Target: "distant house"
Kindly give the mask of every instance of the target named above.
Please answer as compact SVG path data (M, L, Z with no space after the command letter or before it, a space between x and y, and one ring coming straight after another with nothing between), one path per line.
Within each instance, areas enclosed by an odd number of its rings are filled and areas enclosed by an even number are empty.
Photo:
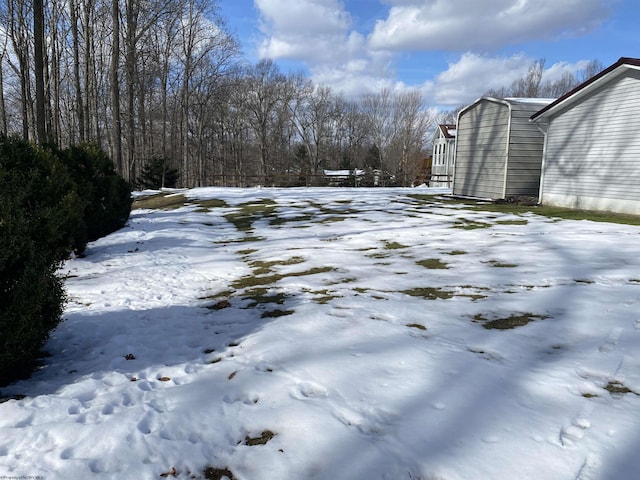
M545 204L573 208L611 211L621 213L640 214L640 58L620 58L617 62L536 113L530 119L546 133L540 192L540 203Z
M432 144L433 144L430 186L439 187L450 187L453 174L456 133L456 126L449 124L439 124L434 134Z
M352 185L359 186L361 179L365 176L365 171L360 169L355 169L353 170L324 170L323 172L324 176L327 181L329 186L339 186Z
M452 193L456 195L492 199L503 199L514 196L538 196L544 134L528 119L536 112L554 100L550 99L497 98L483 97L459 112L457 124L455 155L455 166Z

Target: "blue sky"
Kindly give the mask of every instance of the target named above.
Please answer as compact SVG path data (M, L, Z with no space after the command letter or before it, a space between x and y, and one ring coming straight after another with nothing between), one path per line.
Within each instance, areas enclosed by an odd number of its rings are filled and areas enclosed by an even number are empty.
M420 89L427 104L443 110L470 103L489 89L509 85L524 74L534 60L545 59L545 78L552 79L566 71L575 72L591 60L598 60L606 67L622 56L640 58L640 2L636 0L219 0L220 12L241 44L245 58L251 63L265 57L274 59L284 71L303 71L318 84L327 85L349 97L384 88L396 90Z

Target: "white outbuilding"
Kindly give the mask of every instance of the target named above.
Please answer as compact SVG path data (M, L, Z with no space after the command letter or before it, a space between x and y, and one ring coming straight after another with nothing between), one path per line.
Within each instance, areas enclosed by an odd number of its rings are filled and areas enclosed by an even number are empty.
M432 155L431 178L429 182L429 186L436 187L450 187L453 174L456 133L456 125L448 124L439 124L434 134L432 142Z
M541 204L572 208L635 214L640 214L640 58L623 58L533 115L530 120L545 133L545 142L539 199Z
M504 98L483 97L460 111L458 115L455 154L455 164L452 193L457 196L497 199L521 196L530 196L537 197L539 189L540 173L543 149L544 135L536 126L529 121L530 116L550 103L554 99Z

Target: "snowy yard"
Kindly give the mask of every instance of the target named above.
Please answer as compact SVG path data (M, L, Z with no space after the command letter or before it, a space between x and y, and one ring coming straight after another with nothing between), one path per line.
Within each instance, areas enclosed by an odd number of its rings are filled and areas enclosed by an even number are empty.
M32 378L1 389L0 418L0 478L89 479L177 479L288 480L417 480L630 480L640 478L640 226L554 219L527 213L519 215L478 210L437 196L429 189L210 189L188 190L163 199L166 209L134 209L127 227L90 245L85 258L72 259L63 266L69 298L64 321L50 338L43 367Z

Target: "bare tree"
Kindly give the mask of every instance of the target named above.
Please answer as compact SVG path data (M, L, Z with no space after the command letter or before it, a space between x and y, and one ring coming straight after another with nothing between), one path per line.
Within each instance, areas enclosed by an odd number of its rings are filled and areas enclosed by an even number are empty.
M262 175L266 183L272 168L271 159L271 134L270 127L272 127L274 118L283 101L286 78L279 70L275 63L271 60L261 60L255 65L248 68L243 79L243 87L241 93L242 108L246 114L247 122L254 133L258 143L260 168Z
M387 170L389 166L386 163L386 154L388 149L395 134L395 130L396 126L393 122L392 111L393 113L393 100L391 90L384 88L379 93L373 94L367 94L361 97L359 107L367 122L367 128L370 134L373 144L377 147L378 157L378 163L377 168Z
M529 68L527 74L516 80L508 87L503 87L487 91L484 95L493 96L498 98L513 97L519 97L538 98L542 97L553 98L557 98L567 93L581 83L587 80L600 72L603 68L602 64L598 61L594 60L589 62L583 69L573 73L566 71L559 79L551 81L543 81L545 59L538 59Z
M591 78L601 72L605 68L600 61L596 60L591 60L582 70L578 72L577 79L579 83L581 83Z
M418 160L425 155L424 150L426 143L426 134L429 126L433 120L428 111L424 109L422 95L417 91L409 91L395 95L394 102L393 121L396 126L395 134L392 144L394 156L397 161L395 169L396 175L400 175L402 184L408 186L415 176L415 170L418 164Z
M540 96L540 89L542 81L542 77L544 72L545 59L538 59L530 66L526 75L513 82L509 96L529 98L535 98Z

